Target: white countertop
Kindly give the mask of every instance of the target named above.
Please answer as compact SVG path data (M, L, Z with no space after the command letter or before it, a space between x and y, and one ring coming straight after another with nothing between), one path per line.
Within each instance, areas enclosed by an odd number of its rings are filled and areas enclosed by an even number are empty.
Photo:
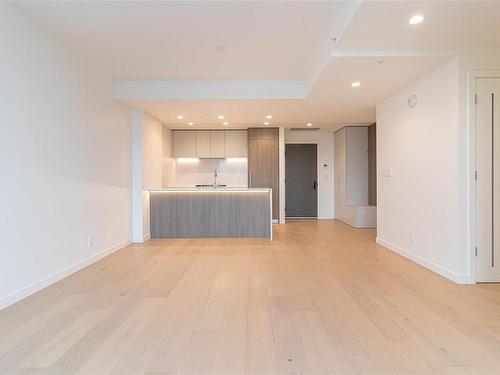
M199 188L193 187L178 187L174 188L154 189L146 189L147 191L152 192L270 192L273 190L269 188L255 188L233 187L220 187L216 188L208 187L203 187Z

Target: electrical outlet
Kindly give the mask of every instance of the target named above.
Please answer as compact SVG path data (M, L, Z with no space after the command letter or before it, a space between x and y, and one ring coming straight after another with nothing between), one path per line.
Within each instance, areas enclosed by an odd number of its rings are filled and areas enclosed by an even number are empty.
M89 236L87 239L87 245L88 247L92 247L93 245L93 241L92 237Z
M416 240L415 235L412 234L410 237L410 242L411 244L415 244Z

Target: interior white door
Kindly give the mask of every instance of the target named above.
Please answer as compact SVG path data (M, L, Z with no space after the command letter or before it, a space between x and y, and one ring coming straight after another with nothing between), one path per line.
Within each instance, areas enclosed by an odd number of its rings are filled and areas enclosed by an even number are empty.
M477 78L476 83L476 170L476 243L477 249L476 266L476 281L481 282L500 282L500 144L500 78Z

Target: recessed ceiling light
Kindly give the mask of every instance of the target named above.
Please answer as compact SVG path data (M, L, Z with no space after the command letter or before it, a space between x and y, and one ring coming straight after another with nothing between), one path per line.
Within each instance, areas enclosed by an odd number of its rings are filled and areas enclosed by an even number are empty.
M179 119L179 120L184 118L184 116L182 115L177 115L177 119Z
M189 127L190 126L194 125L194 123L192 122L188 122Z
M272 115L268 115L267 114L266 119L272 119L273 116Z
M418 14L413 16L412 16L409 21L409 24L414 25L421 23L424 19L424 17L422 15Z
M264 122L264 125L269 125L269 122Z
M351 86L354 87L359 87L360 86L360 82L356 81L354 82L352 82Z
M219 119L224 119L224 116L223 115L219 115L218 118Z
M224 123L222 124L226 126L230 124L228 122L224 122Z
M311 127L312 125L312 123L307 123L306 126Z

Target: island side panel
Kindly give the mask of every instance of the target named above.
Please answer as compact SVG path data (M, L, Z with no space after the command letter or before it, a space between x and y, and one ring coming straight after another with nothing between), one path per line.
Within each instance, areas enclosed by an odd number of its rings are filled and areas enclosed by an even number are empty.
M269 192L230 192L219 194L215 193L212 201L210 226L211 228L210 237L270 237L270 217Z
M189 191L181 192L151 192L151 232L152 238L226 237L260 237L271 238L270 218L271 212L269 204L270 191L242 192L224 191L214 192L208 191L198 192Z

